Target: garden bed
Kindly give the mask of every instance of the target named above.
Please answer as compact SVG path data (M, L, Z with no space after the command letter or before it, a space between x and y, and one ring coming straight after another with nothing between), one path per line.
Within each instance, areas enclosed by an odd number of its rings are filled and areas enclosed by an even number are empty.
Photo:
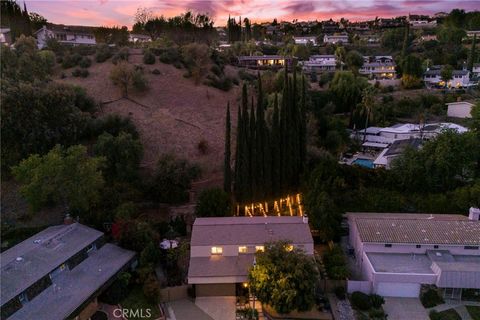
M462 320L462 317L453 309L449 309L441 312L438 312L434 311L430 312L430 319L433 320Z
M480 306L466 306L468 312L472 318L474 320L480 320Z
M135 319L155 319L159 318L161 314L158 305L150 303L144 295L141 287L135 286L131 291L127 297L120 303L123 309L129 309L134 311L139 310L143 310L143 314L138 314L138 317L129 316L128 320ZM146 316L150 314L150 318ZM149 309L150 310L149 314L147 311Z

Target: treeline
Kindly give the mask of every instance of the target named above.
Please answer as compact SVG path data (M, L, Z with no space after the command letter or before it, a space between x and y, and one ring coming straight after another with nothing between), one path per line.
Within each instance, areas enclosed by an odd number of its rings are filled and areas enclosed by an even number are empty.
M32 28L29 14L26 7L25 2L23 9L17 4L15 0L5 0L0 2L0 8L1 20L2 26L6 26L10 28L10 32L13 42L22 34L28 36L32 34Z
M262 200L292 191L297 190L300 184L300 177L303 172L306 158L306 149L305 82L303 77L299 88L296 72L290 77L285 69L283 90L279 108L279 98L276 92L271 123L267 125L265 114L266 102L262 88L262 82L259 75L258 80L256 107L252 95L249 109L249 100L246 83L243 87L241 105L238 111L237 138L235 157L234 180L234 192L236 201L240 203L257 200ZM226 166L230 165L226 159Z
M168 18L155 16L147 10L142 12L137 12L135 23L132 28L134 32L149 34L153 40L166 36L178 44L182 44L192 42L203 42L210 43L214 38L216 34L215 30L213 26L214 22L211 17L206 14L193 13L190 11L180 15Z
M243 21L244 25L242 28L242 21L240 17L238 23L235 18L230 18L230 15L227 21L227 32L228 42L233 43L239 41L250 41L253 36L253 30L250 20L245 17Z

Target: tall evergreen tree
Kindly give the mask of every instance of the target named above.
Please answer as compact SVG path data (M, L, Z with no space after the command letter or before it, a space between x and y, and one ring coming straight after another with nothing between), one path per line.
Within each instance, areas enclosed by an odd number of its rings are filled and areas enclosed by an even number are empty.
M231 158L231 152L230 148L231 140L230 142L231 137L231 133L230 112L230 105L228 102L227 106L225 136L225 140L224 163L224 191L230 194L231 190L231 168L230 164Z
M468 69L471 73L476 59L476 35L475 33L472 42L472 44L469 57L468 64Z
M256 132L256 128L255 109L253 95L251 98L251 104L249 124L249 155L250 177L250 187L249 194L251 199L257 199L258 195L258 188L257 190L258 182L258 175L256 159L257 155L256 148L256 139L257 141Z
M272 187L271 191L271 195L278 196L280 192L281 183L280 152L281 154L280 137L280 118L278 104L278 95L279 94L275 93L274 100L274 107L272 121L272 130L270 143L271 157L271 177L272 181L271 183Z

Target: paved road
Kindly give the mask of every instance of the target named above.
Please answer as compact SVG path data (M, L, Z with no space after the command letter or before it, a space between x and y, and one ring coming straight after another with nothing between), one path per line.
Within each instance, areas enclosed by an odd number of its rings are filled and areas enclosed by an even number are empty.
M171 312L169 318L173 320L214 320L192 302L186 299L182 300L174 301L169 303L169 310L173 311L173 315Z

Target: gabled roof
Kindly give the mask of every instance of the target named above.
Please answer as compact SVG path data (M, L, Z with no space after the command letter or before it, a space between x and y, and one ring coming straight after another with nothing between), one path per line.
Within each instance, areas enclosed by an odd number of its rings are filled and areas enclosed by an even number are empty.
M302 217L280 216L270 216L268 217L232 217L210 218L197 218L194 223L192 231L191 246L239 245L261 245L268 242L283 240L288 240L293 243L300 244L313 243L308 223L304 223Z
M417 244L480 245L480 221L474 221L460 215L442 215L420 214L388 214L348 213L349 218L353 219L358 231L361 241L369 243L400 243Z

